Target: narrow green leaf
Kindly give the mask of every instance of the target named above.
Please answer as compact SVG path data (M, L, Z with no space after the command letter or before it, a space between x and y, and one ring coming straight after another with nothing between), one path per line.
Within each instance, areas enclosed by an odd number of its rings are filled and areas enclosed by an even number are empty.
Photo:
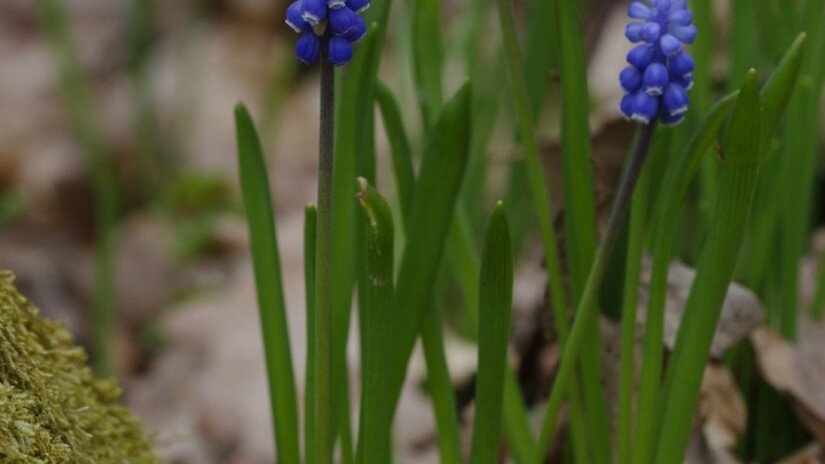
M305 209L304 236L304 267L306 314L306 351L304 397L304 462L309 463L317 462L315 440L315 410L314 406L315 378L315 280L317 227L317 208L312 204L308 204Z
M712 107L705 119L685 147L680 158L672 163L666 173L666 177L663 183L664 189L664 195L656 202L653 216L657 236L667 236L672 234L672 230L678 226L679 206L683 201L689 187L699 168L702 157L707 154L717 139L717 135L727 118L736 101L738 95L738 91L724 97Z
M698 265L697 276L690 293L665 382L663 404L658 425L661 430L653 462L679 462L683 460L699 394L699 388L710 347L726 293L731 280L755 193L760 165L760 146L762 121L760 97L755 70L750 70L746 78L733 111L726 148L726 157L720 175L720 186L711 228Z
M392 417L400 394L408 362L423 315L431 301L431 294L465 168L469 149L471 90L467 82L446 106L432 131L423 155L420 175L415 187L407 225L408 242L402 257L395 296L394 313L390 326L394 338L391 342L392 358L387 374L387 382L389 393L388 414Z
M529 462L534 446L533 436L520 386L512 369L508 369L505 376L504 399L504 426L510 452L515 462L521 464Z
M596 240L595 196L589 123L589 98L585 44L574 0L556 0L556 15L559 38L562 100L562 165L564 184L565 239L573 302L577 302L584 288L595 256ZM587 337L590 342L583 347L581 358L581 374L589 442L605 444L590 448L596 464L607 464L611 463L609 429L606 399L602 380L601 337L597 324L593 324L588 330Z
M759 64L760 60L760 29L758 23L758 10L755 6L753 0L732 0L732 40L730 82L732 87L741 80L751 66Z
M655 225L655 236L652 249L653 263L645 329L641 379L639 388L632 462L646 463L655 446L655 428L656 408L660 392L663 352L664 315L668 273L671 251L679 223L678 219L685 196L703 158L709 151L736 100L738 92L729 95L714 106L683 152L682 156L667 171L664 183L665 194L657 204L654 215Z
M382 84L378 85L377 99L383 115L388 137L390 141L393 164L403 215L406 219L415 183L410 145L401 122L400 113L398 106L390 90ZM454 215L452 226L449 231L447 251L453 271L459 283L459 287L466 301L465 305L471 319L476 319L477 307L477 289L475 279L472 275L477 274L478 260L473 249L473 241L470 222L467 214L462 211ZM468 296L469 290L475 290L475 294Z
M576 300L584 287L595 252L596 242L595 198L592 161L590 145L589 112L589 94L587 86L586 57L580 23L573 0L557 0L557 23L561 53L562 113L562 144L565 203L565 232L573 291Z
M412 14L411 23L413 62L416 92L421 108L425 127L430 127L436 120L443 104L443 94L441 78L442 72L443 49L440 28L441 23L440 12L440 2L436 0L414 0L412 4Z
M454 216L450 230L448 234L447 251L448 260L456 280L464 302L464 316L469 325L474 328L478 326L478 271L480 267L479 259L474 248L474 239L468 214L460 203L459 209Z
M436 431L440 461L444 464L462 464L461 443L459 432L458 413L453 386L447 366L441 317L435 304L431 304L429 308L424 308L420 329L427 372L427 382L429 393L433 403L436 421Z
M556 2L559 0L530 0L527 5L527 31L525 43L525 57L524 64L526 84L533 116L537 121L540 114L546 91L551 80L551 74L553 67L558 65L559 57L559 37L556 31L550 29L547 25L557 23L556 17L557 11Z
M390 462L390 424L384 411L386 404L386 393L385 374L389 359L387 348L390 311L392 307L394 270L394 229L391 212L385 200L361 177L358 197L365 221L365 291L359 295L364 309L364 324L361 329L364 333L364 364L362 368L362 392L358 447L358 462L369 463Z
M761 182L764 189L759 195L757 204L759 207L750 228L752 246L749 247L748 262L749 266L748 281L751 287L757 291L761 291L762 283L766 281L774 259L775 239L780 222L781 202L776 199L781 185L774 169L764 169ZM800 70L803 46L807 39L804 33L799 35L784 56L762 89L763 115L763 126L761 152L761 158L768 160L773 139L779 126L781 116L785 113L797 82ZM781 170L782 158L776 157L767 161L777 165L775 170Z
M511 94L525 155L523 171L519 165L513 167L513 179L520 179L522 173L528 182L532 209L539 227L546 266L548 271L548 287L553 309L553 319L560 343L565 345L568 334L568 307L563 274L557 246L558 244L551 214L550 197L539 153L533 119L524 72L512 4L510 0L497 0L497 5L508 73ZM583 405L579 393L578 379L574 378L570 394L571 423L573 448L576 456L583 458L587 453L584 431ZM542 451L537 452L533 445L527 450L523 445L533 441L532 435L520 435L508 426L508 436L511 446L522 445L513 451L519 463L530 462L532 458L541 459ZM505 417L511 417L511 413L507 412ZM507 388L507 392L512 392L513 388ZM506 397L516 396L513 392Z
M785 112L797 83L805 43L807 34L803 32L799 34L762 88L761 94L762 108L762 130L760 155L764 161L771 141L779 125L780 119Z
M376 87L376 99L380 109L390 146L390 150L398 195L402 211L402 216L406 216L411 204L415 179L412 158L412 149L402 122L400 109L397 100L387 86L379 82Z
M508 339L512 307L513 261L511 242L503 204L498 203L492 214L488 227L481 264L479 308L478 372L476 381L475 412L470 462L474 464L496 464L499 460L499 451L501 439L501 420L507 362Z
M279 256L268 176L259 139L250 115L243 105L238 105L235 110L240 178L240 182L250 235L250 247L252 255L270 392L271 408L279 463L300 463L300 451L298 433L297 401L281 275Z
M760 198L762 207L752 227L754 247L750 260L750 277L758 291L764 282L778 286L779 298L778 305L769 305L768 322L791 340L795 336L797 315L799 307L798 294L799 261L807 238L807 223L811 208L812 189L817 153L812 142L816 129L809 131L805 127L817 118L818 106L808 103L818 98L800 77L804 67L811 69L803 63L806 36L803 32L796 39L763 89L763 113L762 156L766 158L781 117L787 111L790 116L778 154L771 162L779 174L764 172L762 182L769 188ZM779 267L779 279L772 278L777 262ZM805 108L815 107L812 112Z
M379 85L377 95L388 136L391 141L391 147L394 170L405 222L409 212L409 207L415 182L409 145L401 123L397 105L390 91L384 85ZM479 263L472 246L472 239L469 220L463 213L454 216L453 223L448 234L449 257L453 263L461 264L461 269L455 269L465 302L472 326L477 328L477 283L470 284L464 276L468 275L478 275ZM532 446L525 408L512 371L507 370L508 385L513 388L508 388L508 394L505 398L505 419L513 453L522 458L517 462L525 462ZM469 294L474 291L476 295L469 298Z
M442 331L439 312L433 307L425 311L423 323L421 327L423 345L428 374L428 382L436 416L441 462L450 463L457 463L461 460L459 430L453 387L450 379L443 346ZM400 122L400 115L392 114L397 112L397 106L390 100L392 96L385 87L378 94L385 120L389 120L391 126L386 129L402 139L392 144L394 168L400 193L404 220L408 220L410 199L414 186L414 181L408 143ZM453 225L448 232L449 250L451 261L455 262L456 250L461 250L463 254L458 262L470 267L475 260L474 251L469 247L472 242L468 232L463 236L457 236L457 232L467 232L456 227L459 223L453 220ZM456 271L461 276L460 270Z
M694 16L694 24L700 33L696 35L696 40L690 51L695 60L694 85L691 91L691 110L687 116L693 130L698 128L708 113L712 103L712 97L713 83L711 77L713 50L715 34L713 24L712 0L693 0L691 6ZM699 228L709 221L718 183L719 162L715 156L703 156L699 178L699 210L701 222Z
M824 73L825 48L822 44L825 19L825 9L821 1L808 4L805 10L804 24L811 32L813 48L803 59L800 78L788 110L789 118L785 134L786 143L783 147L782 158L782 188L779 198L781 202L779 221L781 237L780 246L780 327L782 335L791 341L796 338L799 309L799 286L800 260L808 242L814 210L815 187L817 167L820 162L819 142L821 110L820 105Z

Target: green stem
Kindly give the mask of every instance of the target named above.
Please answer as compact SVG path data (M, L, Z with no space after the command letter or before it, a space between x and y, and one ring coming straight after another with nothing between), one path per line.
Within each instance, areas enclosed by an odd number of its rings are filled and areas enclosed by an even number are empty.
M636 316L641 265L644 246L649 198L648 186L650 174L649 169L644 169L639 185L633 197L630 221L627 257L625 267L625 278L623 296L621 331L620 379L619 387L618 444L617 463L622 464L631 463L631 449L630 445L633 433L632 410L635 364Z
M316 298L315 325L315 441L318 464L332 463L332 423L331 410L332 398L330 384L332 365L331 361L332 317L332 244L333 170L335 79L334 68L327 58L326 39L321 47L321 88L318 196L318 212L316 252L316 275L315 290Z
M576 316L567 343L565 344L560 366L549 399L546 413L532 462L541 464L549 447L562 402L575 372L576 360L590 326L597 316L597 300L602 281L618 237L636 184L649 151L650 144L655 128L655 122L641 127L635 150L628 162L612 207L606 230L600 244L583 293L576 312Z

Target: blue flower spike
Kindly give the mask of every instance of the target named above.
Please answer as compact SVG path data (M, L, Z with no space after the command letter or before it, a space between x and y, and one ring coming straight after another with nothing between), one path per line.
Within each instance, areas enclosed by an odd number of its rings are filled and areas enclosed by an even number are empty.
M687 8L687 0L646 0L632 2L628 10L628 16L636 21L630 22L624 33L630 42L637 44L627 55L629 66L623 69L619 76L619 83L626 93L620 104L620 111L627 119L643 124L648 124L657 118L666 125L673 126L683 121L689 106L689 98L687 92L693 84L694 61L684 47L695 42L697 30L693 24L693 15Z
M363 38L367 31L367 26L360 14L370 6L370 0L296 0L287 7L285 23L297 33L301 34L296 44L296 58L306 64L316 63L320 55L321 47L326 47L329 61L336 66L344 66L351 61L353 54L352 46Z

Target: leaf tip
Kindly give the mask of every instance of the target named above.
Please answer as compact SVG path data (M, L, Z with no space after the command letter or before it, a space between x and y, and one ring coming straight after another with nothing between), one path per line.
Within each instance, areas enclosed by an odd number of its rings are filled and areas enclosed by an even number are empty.
M490 228L492 229L496 228L504 231L509 238L509 228L507 220L506 213L503 201L497 201L493 209L490 219Z
M240 102L237 102L234 108L234 111L236 120L239 120L243 118L248 118L249 114L247 109L244 103Z

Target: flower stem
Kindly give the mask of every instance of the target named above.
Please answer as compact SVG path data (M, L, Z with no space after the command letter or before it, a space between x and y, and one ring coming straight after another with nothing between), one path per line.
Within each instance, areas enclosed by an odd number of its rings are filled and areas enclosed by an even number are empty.
M332 463L332 429L331 406L332 402L330 383L331 368L332 308L332 231L334 118L335 83L334 78L334 69L327 56L327 39L322 43L320 56L321 68L320 131L318 181L318 222L316 243L315 322L315 429L315 449L318 464Z
M576 360L585 338L588 328L593 322L597 314L597 297L611 256L618 238L637 182L648 154L652 137L655 131L655 122L640 127L635 149L625 168L619 188L616 194L608 222L607 228L602 238L582 296L575 313L576 317L565 345L561 362L550 396L540 436L532 461L537 464L544 462L544 457L548 450L563 399L575 372Z
M618 443L617 462L621 464L629 464L631 460L631 443L633 426L632 411L635 363L636 317L637 309L639 281L643 254L649 201L650 168L646 168L643 172L633 197L631 209L626 263L621 325L621 341L618 428L617 439Z

